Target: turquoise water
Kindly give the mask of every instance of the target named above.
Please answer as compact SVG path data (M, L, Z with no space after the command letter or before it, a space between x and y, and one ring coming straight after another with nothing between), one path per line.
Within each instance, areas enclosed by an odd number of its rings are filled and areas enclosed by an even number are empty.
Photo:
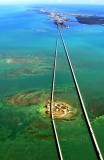
M0 6L0 85L0 149L0 159L5 160L48 159L58 159L58 157L50 119L45 115L44 107L47 101L50 97L52 77L52 72L54 59L55 43L57 31L55 26L46 15L39 14L32 11L32 6L21 6ZM62 31L66 43L79 85L86 107L89 116L100 148L104 157L104 144L103 140L104 128L104 85L104 55L103 51L104 45L104 27L99 25L82 25L77 22L72 22L70 30L64 29ZM81 113L81 109L73 81L65 55L60 38L59 39L58 54L55 87L55 94L54 99L60 101L65 101L78 110L78 114L70 120L55 120L64 159L70 159L74 160L78 159L93 160L97 159L86 125L84 118ZM103 6L76 6L72 5L68 6L54 6L34 6L35 7L43 7L50 10L54 10L65 13L73 13L100 14L104 15ZM30 98L32 94L36 95L36 101L30 100L24 102L24 99Z

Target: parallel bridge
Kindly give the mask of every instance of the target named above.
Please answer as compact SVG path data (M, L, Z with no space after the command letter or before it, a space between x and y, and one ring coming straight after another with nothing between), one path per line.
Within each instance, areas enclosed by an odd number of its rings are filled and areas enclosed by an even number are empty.
M69 68L71 72L75 86L78 96L81 106L83 114L85 119L86 125L88 129L89 134L94 148L96 155L98 159L99 160L103 160L103 157L98 144L92 127L88 116L84 102L80 91L79 87L74 71L69 55L64 39L60 28L58 26L57 28L57 32L56 43L55 54L54 63L53 76L52 83L51 98L50 103L51 101L50 110L51 118L52 126L55 138L56 146L58 154L59 160L63 160L63 155L62 153L60 144L57 131L54 119L53 113L53 109L54 93L54 88L56 73L57 62L58 46L58 38L60 35L64 49L66 56L69 66Z

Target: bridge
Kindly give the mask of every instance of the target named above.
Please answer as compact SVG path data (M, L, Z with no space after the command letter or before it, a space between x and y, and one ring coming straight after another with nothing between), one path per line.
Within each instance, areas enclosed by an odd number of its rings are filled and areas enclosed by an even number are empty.
M67 48L62 34L61 30L58 26L57 24L57 31L56 44L54 60L54 66L53 70L52 87L51 92L50 107L50 111L52 126L55 139L55 142L56 146L59 159L59 160L63 160L63 154L61 148L61 147L58 136L57 129L54 118L53 111L53 103L54 99L55 81L56 73L57 63L58 47L58 39L60 35L62 42L66 56L69 66L69 68L71 72L73 79L74 83L78 96L82 110L82 114L83 113L86 124L86 126L88 130L89 135L91 139L92 144L94 148L96 156L97 156L98 160L103 160L103 157L99 147L98 143L96 139L95 134L91 125L90 120L88 116L84 102L81 94L80 90L75 74L72 64Z

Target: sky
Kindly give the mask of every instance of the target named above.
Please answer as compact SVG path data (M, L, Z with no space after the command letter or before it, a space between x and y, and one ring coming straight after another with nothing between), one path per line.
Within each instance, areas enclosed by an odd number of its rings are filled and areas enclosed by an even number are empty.
M88 1L84 0L0 0L0 4L18 4L25 3L23 4L28 3L36 3L40 4L38 3L45 4L49 4L47 3L52 4L50 3L57 4L55 3L65 4L69 3L70 4L104 4L104 0L86 0Z

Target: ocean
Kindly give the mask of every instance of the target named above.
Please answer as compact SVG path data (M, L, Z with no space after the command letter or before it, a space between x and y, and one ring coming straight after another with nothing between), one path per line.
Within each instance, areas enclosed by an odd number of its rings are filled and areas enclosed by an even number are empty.
M92 14L104 16L104 6L97 5L37 5L8 5L0 6L0 160L39 160L44 159L57 160L58 158L57 150L52 128L51 119L45 114L45 107L51 96L51 92L53 69L54 63L55 47L57 31L56 26L46 14L40 14L33 9L38 8L42 8L51 11L53 11L64 14L73 19L73 21L69 23L71 29L61 29L72 63L84 102L99 146L102 154L104 158L104 142L103 138L104 132L104 73L104 25L87 25L81 24L73 17L71 17L67 14ZM59 37L56 75L54 101L61 101L70 104L77 112L71 119L55 119L55 122L59 138L59 140L64 160L74 160L78 159L83 160L97 160L96 153L89 134L81 108L71 73L65 54L60 37Z

